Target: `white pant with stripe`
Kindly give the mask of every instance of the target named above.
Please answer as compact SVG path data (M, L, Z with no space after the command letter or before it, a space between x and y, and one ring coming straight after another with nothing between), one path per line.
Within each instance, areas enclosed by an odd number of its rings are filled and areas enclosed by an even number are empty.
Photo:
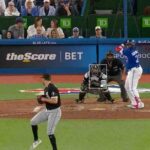
M132 68L129 72L128 70L128 72L125 84L125 87L128 94L129 99L130 98L132 106L133 105L134 105L138 106L143 105L143 101L142 103L141 101L138 90L137 89L138 84L139 80L141 77L143 70L141 66L137 67Z
M61 117L61 110L62 109L58 108L51 110L47 110L46 108L42 110L34 116L31 120L31 125L38 125L38 124L43 122L48 121L47 124L47 135L51 135L54 134L56 126L58 123Z

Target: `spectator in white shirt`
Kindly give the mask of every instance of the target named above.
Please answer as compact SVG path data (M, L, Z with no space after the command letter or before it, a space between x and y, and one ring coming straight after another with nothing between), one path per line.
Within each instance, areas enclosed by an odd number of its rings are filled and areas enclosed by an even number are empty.
M11 0L8 4L8 6L5 11L4 15L7 16L19 16L20 14L16 7L15 6L14 2L12 1Z
M45 34L45 29L43 25L42 24L42 18L40 17L36 17L35 19L35 23L34 24L29 26L27 30L27 38L31 37L36 34L36 30L37 26L41 26L42 30L42 33Z
M66 37L65 36L63 31L62 28L58 27L58 21L56 20L51 20L50 25L50 26L47 30L47 36L51 38L51 32L53 29L57 30L58 36L56 37L62 38Z
M5 1L4 0L0 0L0 16L4 15L5 10L6 8Z
M44 6L40 8L39 12L39 16L55 16L55 13L56 11L54 7L50 5L50 0L44 0Z
M36 34L30 37L31 38L46 38L46 37L44 33L43 35L42 28L41 26L37 26L36 29Z

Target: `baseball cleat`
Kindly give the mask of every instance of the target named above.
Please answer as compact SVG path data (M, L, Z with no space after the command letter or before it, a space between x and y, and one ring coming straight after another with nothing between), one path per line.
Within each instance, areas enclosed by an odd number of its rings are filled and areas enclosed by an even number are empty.
M126 106L129 108L136 109L138 109L138 105L134 105L130 104Z
M109 100L112 102L110 103L114 103L115 100L113 99Z
M78 103L84 103L84 100L75 99L75 102Z
M39 146L42 142L40 139L38 140L33 142L32 146L31 146L30 150L33 150Z
M107 100L105 99L99 98L98 97L97 102L105 102Z
M109 101L113 104L115 100L114 99L110 99L107 101Z
M139 102L138 104L138 108L144 108L144 103L143 102Z
M139 105L133 105L131 104L126 106L129 108L136 109L140 109L144 108L144 104L143 103Z

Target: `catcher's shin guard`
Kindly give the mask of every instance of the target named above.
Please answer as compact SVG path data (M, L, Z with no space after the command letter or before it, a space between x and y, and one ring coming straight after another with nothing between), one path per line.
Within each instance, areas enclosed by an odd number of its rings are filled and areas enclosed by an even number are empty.
M107 99L109 101L113 103L114 101L114 100L111 96L109 91L107 91L106 93L105 91L105 96Z
M103 90L99 90L99 98L97 100L98 102L102 102L106 101L107 98L106 98L104 93Z
M81 102L84 98L86 94L86 92L80 92L79 95L79 100L81 100Z
M79 99L76 99L76 102L79 103L79 102L82 103L84 102L84 98L86 94L86 92L80 92L79 95Z

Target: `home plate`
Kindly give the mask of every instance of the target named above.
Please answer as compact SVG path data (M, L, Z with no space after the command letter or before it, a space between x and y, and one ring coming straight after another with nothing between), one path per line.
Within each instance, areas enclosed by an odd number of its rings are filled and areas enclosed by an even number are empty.
M97 111L105 111L107 109L105 108L92 108L88 110Z

